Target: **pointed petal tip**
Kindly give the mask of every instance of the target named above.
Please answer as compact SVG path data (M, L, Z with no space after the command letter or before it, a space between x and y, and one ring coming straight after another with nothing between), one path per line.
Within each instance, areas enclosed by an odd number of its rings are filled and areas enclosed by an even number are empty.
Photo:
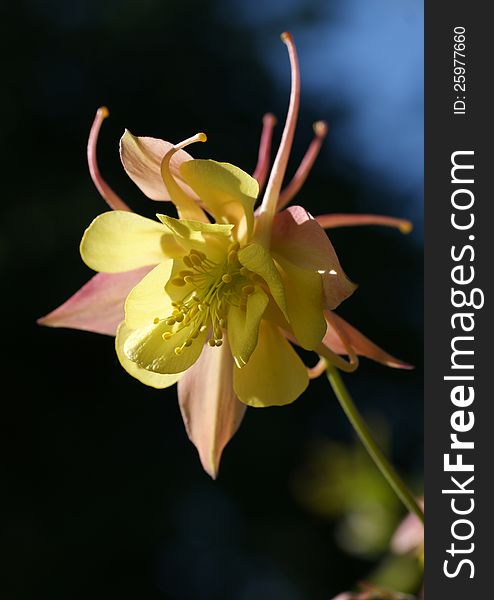
M391 362L391 360L388 364L389 367L398 369L409 370L414 370L415 366L411 364L401 361L396 361Z
M218 476L219 469L219 465L209 464L208 464L201 459L201 463L204 470L211 478L214 481L216 481Z
M66 327L60 319L57 320L56 316L52 313L56 312L54 310L46 315L36 319L36 324L39 326L55 328Z

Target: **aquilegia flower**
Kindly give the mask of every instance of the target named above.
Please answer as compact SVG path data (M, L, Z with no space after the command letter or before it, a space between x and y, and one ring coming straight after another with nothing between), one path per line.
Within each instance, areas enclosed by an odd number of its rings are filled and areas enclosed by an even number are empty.
M257 168L253 176L228 163L194 159L183 149L194 143L207 141L202 132L175 145L155 138L137 137L126 131L121 140L121 158L126 172L142 191L152 200L171 200L177 209L179 219L158 213L156 222L133 213L102 179L96 161L96 141L107 109L99 109L90 134L88 152L91 175L103 197L114 210L98 216L85 232L81 244L81 257L98 274L63 305L39 321L53 327L70 327L116 336L116 353L127 372L149 386L164 388L178 382L179 402L188 434L198 450L204 469L215 478L223 448L238 428L247 405L260 407L292 403L306 388L310 378L323 373L325 359L346 372L356 368L360 354L393 367L407 367L376 346L332 311L354 291L355 285L346 277L324 228L377 222L409 230L407 221L369 215L324 215L314 219L301 205L284 209L300 189L316 157L327 130L324 122L315 124L315 137L293 179L282 192L282 187L297 120L300 86L297 54L289 33L281 36L288 48L292 72L290 105L281 143L268 179L270 148L275 121L273 115L265 115ZM316 367L307 369L292 345L316 352L322 358ZM259 208L254 206L267 179L267 185Z

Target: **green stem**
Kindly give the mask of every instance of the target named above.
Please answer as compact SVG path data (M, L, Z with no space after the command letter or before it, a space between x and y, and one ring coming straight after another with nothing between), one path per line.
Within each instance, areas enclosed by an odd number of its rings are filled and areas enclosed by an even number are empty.
M373 438L371 433L355 405L337 369L328 363L327 366L327 376L341 406L361 441L376 465L397 495L410 512L415 513L423 523L424 521L424 514L414 497L400 478L394 468L387 459Z

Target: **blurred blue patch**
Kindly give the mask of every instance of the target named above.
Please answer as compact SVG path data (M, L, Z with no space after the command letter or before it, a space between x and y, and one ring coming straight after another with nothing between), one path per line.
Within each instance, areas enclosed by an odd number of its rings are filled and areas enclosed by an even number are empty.
M287 95L289 76L286 53L280 45L276 34L287 28L294 35L299 52L302 78L302 110L310 110L316 117L329 120L331 157L324 159L329 167L344 169L346 175L352 167L360 185L381 187L390 193L373 203L372 210L381 210L412 219L420 232L422 228L423 168L423 2L414 0L358 0L269 2L262 5L238 0L225 8L229 19L234 19L245 28L255 28L261 58Z

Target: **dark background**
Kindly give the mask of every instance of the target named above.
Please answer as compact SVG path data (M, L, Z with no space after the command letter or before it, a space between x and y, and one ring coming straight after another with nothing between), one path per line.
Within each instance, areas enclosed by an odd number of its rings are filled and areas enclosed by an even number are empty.
M414 372L395 371L363 359L358 372L345 378L361 410L380 424L397 467L419 492L422 463L422 4L409 0L333 1L306 0L283 2L116 0L24 0L0 5L1 85L0 95L2 187L0 248L2 287L4 471L6 571L0 591L7 600L47 597L51 599L124 598L183 600L274 600L327 599L370 574L381 555L357 556L337 542L338 516L312 509L305 486L311 479L314 449L327 440L353 445L353 435L324 378L316 381L299 401L282 409L249 410L242 427L225 452L219 478L215 483L202 471L194 447L187 441L173 389L156 392L129 378L118 365L111 339L77 331L40 329L34 322L77 290L91 275L77 254L81 233L93 217L107 208L90 181L85 158L87 135L96 108L105 103L111 112L100 137L99 164L110 184L136 211L151 217L159 205L147 200L127 178L118 160L118 140L125 126L134 133L178 141L198 131L207 131L209 143L193 147L192 155L230 162L251 172L255 166L262 114L270 110L279 116L278 141L288 101L289 79L288 59L278 34L288 28L298 44L302 74L301 111L290 174L310 141L312 121L325 119L331 130L322 153L298 201L312 212L380 212L413 219L416 230L409 236L376 227L335 230L330 234L345 270L360 287L338 312L389 351L416 365Z

